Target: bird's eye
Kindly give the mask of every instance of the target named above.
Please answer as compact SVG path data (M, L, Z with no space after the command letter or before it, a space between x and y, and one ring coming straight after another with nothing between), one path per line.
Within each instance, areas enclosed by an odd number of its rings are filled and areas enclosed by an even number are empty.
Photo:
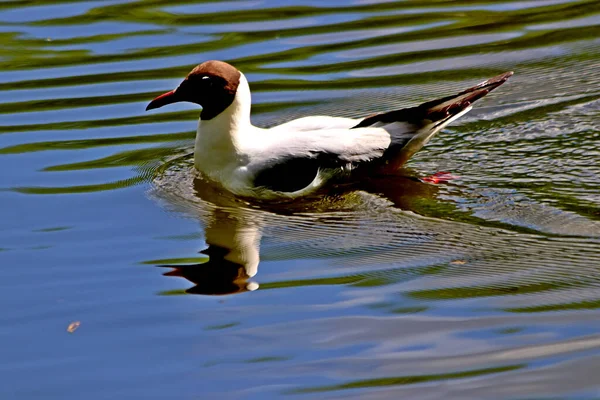
M203 76L202 78L202 82L206 84L212 85L213 82L212 81L210 77L208 76Z

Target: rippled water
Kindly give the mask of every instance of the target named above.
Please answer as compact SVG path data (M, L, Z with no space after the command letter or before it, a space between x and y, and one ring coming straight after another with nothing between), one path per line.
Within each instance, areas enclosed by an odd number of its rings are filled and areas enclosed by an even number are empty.
M70 1L14 0L0 2L0 202L0 271L2 314L0 318L0 397L4 399L63 398L194 398L527 399L600 398L600 312L600 2L595 0L477 1L294 0L288 1ZM407 106L449 94L509 69L517 74L419 152L400 176L377 179L312 200L279 205L248 204L210 187L193 173L189 156L199 110L183 103L155 113L144 113L145 104L156 95L174 87L193 66L207 59L225 59L244 71L253 88L254 122L265 127L297 116L321 113L354 116ZM461 178L436 186L415 178L446 170Z

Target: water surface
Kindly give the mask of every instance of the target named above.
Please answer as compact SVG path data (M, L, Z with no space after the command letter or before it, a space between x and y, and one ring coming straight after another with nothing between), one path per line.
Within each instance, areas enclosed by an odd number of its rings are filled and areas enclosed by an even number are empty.
M542 0L538 1L313 1L69 1L15 0L0 3L0 202L1 354L0 397L8 399L121 398L193 398L527 399L596 399L600 394L596 370L600 365L600 129L600 3L596 1ZM300 115L325 114L359 117L377 111L409 106L460 90L501 72L515 70L515 76L417 154L400 176L370 180L351 190L339 190L321 198L281 205L248 204L211 187L193 173L190 154L198 110L187 103L145 114L145 104L156 95L173 88L193 66L208 59L224 59L244 71L253 88L253 122L266 127ZM447 170L461 178L435 186L415 178Z

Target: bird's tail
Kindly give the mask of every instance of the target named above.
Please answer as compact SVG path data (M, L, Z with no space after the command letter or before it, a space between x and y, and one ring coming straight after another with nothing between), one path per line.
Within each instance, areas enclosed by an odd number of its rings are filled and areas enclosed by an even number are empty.
M408 108L372 115L364 119L353 128L372 127L383 127L390 131L393 137L393 143L389 150L390 154L385 155L388 162L386 169L395 170L399 168L418 151L438 132L446 126L466 113L472 108L472 103L483 97L504 83L512 76L514 72L506 72L454 95L424 103L416 107ZM394 141L394 124L399 125L396 129L403 133L397 135L399 140Z

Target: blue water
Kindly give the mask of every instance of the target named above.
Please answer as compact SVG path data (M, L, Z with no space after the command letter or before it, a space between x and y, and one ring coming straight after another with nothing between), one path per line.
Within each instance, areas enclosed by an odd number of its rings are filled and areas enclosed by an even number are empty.
M62 399L79 395L91 399L301 398L420 399L594 399L600 397L596 370L600 364L600 296L600 133L597 122L600 111L600 4L596 1L289 1L95 1L55 2L14 0L0 3L0 245L0 399ZM461 178L439 186L400 176L366 183L358 190L289 205L250 205L209 186L193 172L190 154L199 110L186 103L146 114L145 105L157 95L173 88L195 64L213 58L229 61L246 73L253 91L253 121L263 127L310 113L355 116L412 105L460 90L503 71L514 70L516 75L418 153L402 174L415 178L446 170Z

